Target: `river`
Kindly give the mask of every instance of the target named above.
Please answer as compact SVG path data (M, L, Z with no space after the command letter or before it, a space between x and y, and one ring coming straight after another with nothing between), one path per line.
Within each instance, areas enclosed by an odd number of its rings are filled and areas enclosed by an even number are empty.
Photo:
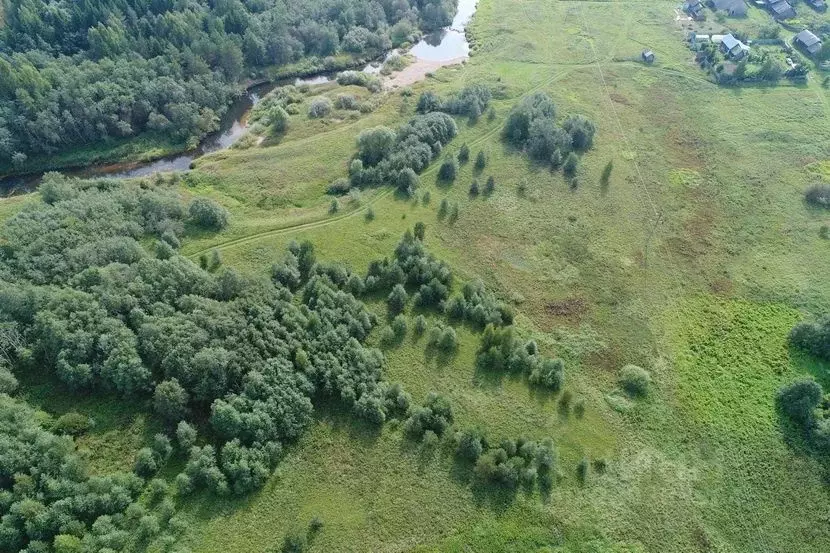
M93 165L84 168L63 170L64 174L82 177L132 178L150 175L159 172L182 171L188 170L195 159L203 155L228 148L244 135L247 129L247 119L252 107L266 94L278 86L289 84L314 86L330 82L334 75L320 74L311 77L260 84L250 88L234 102L220 121L219 130L205 138L196 150L147 162L120 163ZM409 52L419 62L445 62L468 57L470 49L465 33L466 26L476 11L478 0L458 0L458 10L451 26L423 37ZM0 178L0 190L6 193L17 193L30 190L37 186L44 173ZM369 73L379 73L381 65L377 63L371 63L362 70Z

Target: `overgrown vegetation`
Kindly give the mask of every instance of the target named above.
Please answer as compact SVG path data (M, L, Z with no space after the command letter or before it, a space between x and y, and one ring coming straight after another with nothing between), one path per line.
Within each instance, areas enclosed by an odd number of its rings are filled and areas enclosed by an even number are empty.
M451 114L467 116L472 123L477 122L487 109L492 98L492 90L484 84L472 84L464 88L458 93L445 100L441 100L436 94L430 91L422 93L418 100L416 110L420 113L424 114L436 111L440 111Z
M45 415L6 395L0 394L0 486L2 521L0 525L0 548L4 551L54 551L58 553L109 550L135 552L173 547L187 525L176 515L174 502L167 495L164 481L146 481L134 474L114 474L106 476L89 476L84 461L75 451L75 444L70 436L54 434L42 426Z
M502 133L504 139L513 146L526 152L533 160L551 165L555 169L561 166L567 174L574 174L578 161L577 152L584 152L592 147L596 126L583 115L568 115L560 126L556 123L557 110L552 100L546 93L534 93L524 99L510 111Z
M456 124L450 116L442 113L432 113L416 116L396 131L382 126L362 131L357 139L358 151L350 166L348 181L339 181L330 187L332 193L342 193L353 187L357 188L376 187L390 183L396 183L401 192L411 196L417 187L419 182L417 177L455 136L457 132Z

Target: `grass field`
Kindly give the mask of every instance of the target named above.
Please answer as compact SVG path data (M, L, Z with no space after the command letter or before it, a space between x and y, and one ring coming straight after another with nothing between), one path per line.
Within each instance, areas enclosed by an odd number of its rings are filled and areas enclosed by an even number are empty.
M476 373L473 362L479 336L462 328L460 349L451 359L435 359L413 338L388 351L387 379L402 382L418 401L435 389L450 397L461 426L479 426L495 437L553 438L559 453L557 484L549 497L519 492L514 497L481 489L471 481L469 468L455 464L445 445L428 452L406 440L393 424L376 433L324 405L313 428L287 456L263 491L239 501L201 497L182 506L192 526L186 544L198 553L277 550L285 533L319 515L325 524L310 551L801 552L830 551L829 493L822 464L788 443L775 411L774 393L781 384L808 371L827 381L827 368L789 352L785 337L796 320L830 310L830 244L818 234L830 215L805 206L802 192L812 183L830 181L830 94L813 78L801 86L721 88L707 81L683 43L685 30L675 20L675 2L508 0L481 0L470 30L475 54L465 66L445 69L418 85L412 98L389 92L379 109L356 120L291 130L279 144L206 156L197 162L191 192L211 195L230 209L234 218L227 231L188 240L182 250L190 256L218 248L226 264L252 274L265 274L292 238L313 240L319 258L342 261L363 272L369 261L390 255L401 234L418 220L427 223L427 245L463 279L478 277L503 300L514 305L521 334L535 338L545 353L566 358L566 389L587 405L584 417L561 413L557 396L536 395L520 380L495 380ZM429 89L445 95L475 81L498 87L495 120L459 121L460 134L447 148L453 153L466 141L474 154L484 149L490 162L478 178L495 177L495 194L470 199L471 165L463 166L454 186L438 186L433 166L422 178L422 191L430 191L431 203L401 199L387 189L364 192L359 202L344 201L338 214L328 214L327 184L345 173L359 130L377 125L398 126L413 113L418 92ZM562 114L583 113L599 125L594 148L582 156L575 190L563 178L505 147L499 133L510 106L534 90L550 93ZM82 446L105 451L113 465L124 464L154 423L109 407L81 404L103 420ZM621 400L616 371L629 362L651 370L655 389L644 400ZM581 458L608 460L608 470L579 483L575 468ZM453 224L437 219L437 207L443 197L459 203L461 217ZM651 67L635 62L643 48L653 48L658 60ZM599 177L609 161L614 165L607 187ZM21 201L0 205L0 215L9 216ZM363 215L370 204L377 217L369 222ZM31 400L47 405L34 386Z

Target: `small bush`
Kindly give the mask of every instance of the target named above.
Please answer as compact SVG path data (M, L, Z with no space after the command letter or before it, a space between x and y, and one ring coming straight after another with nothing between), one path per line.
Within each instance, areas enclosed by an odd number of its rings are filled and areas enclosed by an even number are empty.
M414 237L419 240L423 242L424 238L425 238L426 226L424 223L419 221L414 225L413 232Z
M384 326L380 334L380 343L384 346L389 346L394 345L397 341L394 330L389 326Z
M482 439L482 433L479 431L466 431L459 432L456 438L458 443L456 450L456 454L464 459L474 462L476 462L482 454L484 450Z
M777 398L778 403L784 413L793 420L803 425L807 425L813 421L814 417L814 411L819 405L823 396L823 391L821 386L813 379L808 377L796 381L783 387L778 393Z
M359 110L359 101L353 95L349 94L340 94L336 97L334 105L337 109L348 110Z
M335 180L328 188L328 194L341 195L347 193L351 188L351 182L347 179L342 177Z
M387 302L390 313L397 315L403 311L408 300L408 295L404 287L400 284L396 284L393 288L388 297Z
M625 365L620 372L620 385L630 394L636 396L643 396L648 393L651 383L651 375L644 369L634 365Z
M308 112L308 116L311 118L323 118L328 116L331 112L333 108L332 101L326 97L317 97L312 100Z
M307 539L303 532L295 530L286 535L281 546L281 553L304 553L307 547Z
M491 175L487 179L484 191L486 195L490 195L494 192L495 188L495 180L493 176Z
M452 327L437 325L430 330L428 344L431 347L436 348L445 352L452 352L456 350L458 345L458 341L456 332Z
M440 180L447 182L452 182L456 179L457 171L457 165L454 159L450 158L446 158L440 166L438 176Z
M424 434L422 438L422 447L426 450L430 450L435 449L440 442L440 438L438 436L435 432L431 430L427 430Z
M443 198L439 206L438 215L439 218L443 218L447 216L449 212L449 202L447 198Z
M460 149L457 157L459 164L464 165L469 161L470 151L468 146L465 142Z
M458 220L460 212L459 211L459 207L457 203L453 203L451 207L449 215L448 220L450 224L454 223Z
M578 156L574 152L570 152L565 159L563 165L563 170L567 175L571 176L575 174L578 166L579 160Z
M414 329L415 334L419 336L423 335L426 331L428 327L428 324L425 317L422 315L418 315L415 320Z
M91 417L74 412L70 412L59 417L55 423L53 429L56 433L74 436L79 436L85 433L93 427L93 423Z
M471 185L469 190L469 194L474 197L478 196L480 193L479 183L478 183L477 179L474 179Z
M588 459L584 458L577 464L577 477L580 483L584 483L587 479L590 467Z
M339 210L339 204L337 200L333 199L330 204L329 209L329 213L332 214L336 214Z
M309 531L311 534L315 534L319 532L324 526L324 522L320 516L314 516L311 520L309 524Z
M371 221L375 219L376 215L374 210L372 206L369 206L365 214L365 218L367 221Z
M830 209L830 186L824 185L812 185L805 193L805 201L812 206Z
M189 206L188 210L191 220L197 225L203 228L218 231L226 227L228 223L228 212L221 206L215 202L207 198L200 197L193 200Z
M401 340L405 337L407 330L407 325L405 317L402 315L397 315L393 320L391 326L394 335L397 340Z
M477 155L476 160L474 165L476 170L481 171L486 167L487 163L487 158L485 153L482 149Z

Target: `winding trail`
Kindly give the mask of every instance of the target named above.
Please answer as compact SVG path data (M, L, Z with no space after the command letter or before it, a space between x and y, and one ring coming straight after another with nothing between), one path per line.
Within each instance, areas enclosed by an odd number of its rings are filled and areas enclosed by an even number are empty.
M272 229L232 239L209 246L187 254L188 258L195 259L201 255L214 250L223 251L263 239L283 235L326 227L363 214L372 206L395 192L395 189L390 187L378 193L368 201L346 213L313 221ZM527 90L519 99L524 98L555 82L568 75L579 67L570 67L555 74L550 78ZM504 125L502 124L490 130L470 143L470 146L476 146L488 140L501 131ZM427 176L437 173L438 165L434 164L420 176Z

